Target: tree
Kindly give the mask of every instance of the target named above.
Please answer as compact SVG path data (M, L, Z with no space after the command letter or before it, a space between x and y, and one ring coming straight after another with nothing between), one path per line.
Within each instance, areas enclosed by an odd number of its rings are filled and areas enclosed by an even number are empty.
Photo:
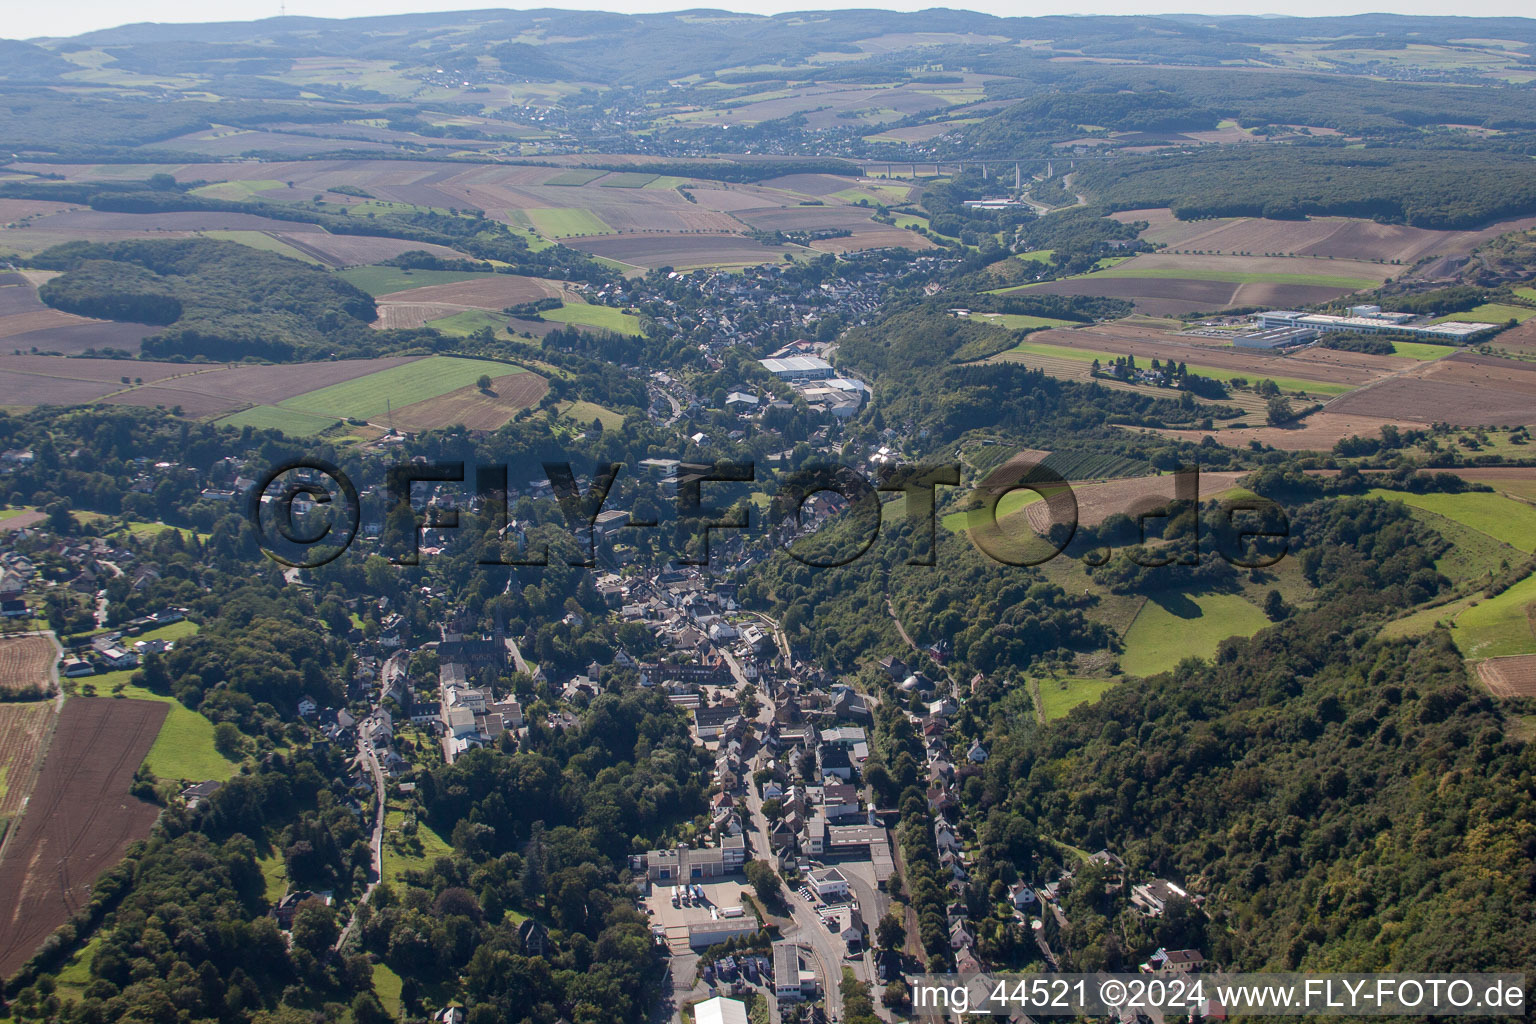
M300 905L295 914L292 932L294 946L308 951L318 958L324 956L338 937L339 930L333 908L318 899L310 899Z
M879 947L885 949L898 950L903 947L906 935L905 927L900 917L894 912L888 912L879 921L876 930L876 940Z
M378 999L372 992L362 992L355 997L351 1005L352 1017L354 1024L389 1024L391 1018Z
M1278 622L1283 620L1291 614L1291 607L1286 603L1278 590L1272 589L1266 594L1262 609L1264 613L1271 621Z
M1295 419L1296 414L1288 398L1279 395L1270 398L1266 407L1266 419L1268 424L1272 426L1280 426Z
M781 900L782 888L778 875L767 862L755 858L745 866L745 876L760 900L767 906L775 905Z
M491 389L492 379L489 374L481 374L477 379L476 383L478 388L482 391L488 391Z
M764 801L762 805L762 810L766 818L771 822L776 821L783 816L783 810L781 800L777 798L771 798Z
M217 751L230 760L235 760L242 756L244 748L244 740L237 726L230 722L221 722L214 726L214 744Z

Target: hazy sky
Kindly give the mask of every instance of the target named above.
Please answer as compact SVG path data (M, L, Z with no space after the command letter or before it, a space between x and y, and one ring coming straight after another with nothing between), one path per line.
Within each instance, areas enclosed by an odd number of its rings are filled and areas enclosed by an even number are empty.
M977 0L953 6L1005 16L1040 14L1140 14L1176 12L1239 14L1280 13L1299 16L1342 15L1383 11L1402 14L1525 17L1531 14L1530 0L1469 0L1449 6L1441 0L1244 0L1069 0L1064 4L1021 4L1014 0ZM143 0L127 5L118 0L65 0L56 4L8 0L4 18L0 20L0 38L66 36L130 22L195 22L256 19L279 15L285 0L260 0L226 7L201 0ZM868 8L912 11L946 5L931 0L893 0L886 2L835 0L820 4L791 0L769 0L750 3L679 0L547 0L535 6L642 13L712 7L771 14L806 9ZM384 14L475 9L497 6L487 0L286 0L287 14L339 18Z

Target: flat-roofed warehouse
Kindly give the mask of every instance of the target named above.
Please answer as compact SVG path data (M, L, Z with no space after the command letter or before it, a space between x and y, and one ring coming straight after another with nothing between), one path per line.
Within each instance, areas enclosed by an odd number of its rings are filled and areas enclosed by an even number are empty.
M760 361L764 368L779 378L787 380L821 380L833 377L835 372L831 364L821 358L810 356L791 356L779 358L768 358Z
M1231 341L1234 347L1251 349L1272 350L1305 343L1314 340L1318 333L1315 329L1299 327L1282 327L1234 334Z
M1362 315L1340 316L1284 310L1258 313L1254 318L1263 328L1312 328L1322 332L1399 333L1421 337L1463 341L1475 336L1499 328L1498 324L1478 322L1447 321L1442 323L1414 324L1405 322L1402 314L1380 312Z

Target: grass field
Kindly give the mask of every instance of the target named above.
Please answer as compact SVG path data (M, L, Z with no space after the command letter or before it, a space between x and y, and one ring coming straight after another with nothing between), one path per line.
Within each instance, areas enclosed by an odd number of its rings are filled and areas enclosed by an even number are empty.
M376 297L410 289L432 285L447 284L485 278L484 274L472 272L425 270L412 270L390 266L368 265L337 271L338 276L371 295Z
M207 198L234 201L246 201L255 198L260 192L285 188L284 181L255 179L247 180L218 182L191 189L190 194Z
M617 412L587 401L567 401L559 403L556 407L561 419L587 427L595 419L601 422L605 431L622 429L625 417Z
M210 720L171 697L128 683L134 671L126 670L81 678L78 683L95 685L97 696L148 700L168 704L168 714L144 763L158 778L192 782L208 780L226 781L235 774L238 764L227 759L215 749L213 740L214 726ZM121 692L115 689L122 683Z
M1521 322L1536 315L1536 308L1509 304L1487 303L1462 312L1439 317L1433 322L1458 321L1487 322L1501 324L1513 319Z
M466 310L451 316L426 322L426 326L430 327L452 337L467 337L487 327L500 336L505 337L504 330L509 319L504 315L483 310Z
M402 1001L403 979L385 964L375 963L372 969L372 983L375 994L392 1019L398 1020L402 1012Z
M1038 681L1042 710L1047 721L1063 717L1074 707L1084 703L1093 703L1100 699L1109 689L1118 683L1119 679L1110 679L1075 677L1042 679Z
M1224 594L1195 595L1164 595L1147 600L1124 637L1125 651L1120 660L1123 670L1130 675L1147 676L1170 670L1187 657L1210 658L1221 641L1232 636L1248 636L1266 627L1270 622L1259 609L1240 596Z
M542 311L540 315L546 320L574 325L587 326L622 334L640 335L640 322L637 316L624 313L617 308L574 301L555 309Z
M612 228L596 214L588 210L576 208L537 208L513 212L516 220L546 237L551 238L606 234L612 233Z
M1089 364L1096 359L1106 364L1120 357L1116 354L1074 347L1052 345L1024 340L1010 351ZM1342 395L1354 389L1347 385L1280 377L1267 377L1284 391L1303 391L1312 395ZM1256 371L1236 371L1188 363L1188 372L1227 382L1239 377L1254 382L1265 377Z
M1006 492L998 501L995 511L996 518L1000 520L1017 513L1035 503L1045 499L1035 491L1022 488ZM963 532L967 527L970 513L966 511L957 511L949 513L942 517L941 522L944 527L954 533Z
M1033 262L1043 264L1048 264L1053 256L1055 251L1054 249L1043 249L1039 250L1034 250L1023 253L1015 254L1015 258L1028 262Z
M395 885L406 870L427 870L438 857L451 857L452 847L424 822L418 822L415 837L420 849L418 854L411 841L400 832L407 816L403 810L391 809L386 814L383 868L383 880Z
M1408 615L1385 624L1378 634L1384 639L1397 639L1419 636L1430 632L1437 623L1450 624L1477 599L1473 595L1446 604L1418 610Z
M325 431L338 423L342 417L303 412L270 405L258 405L216 420L218 425L241 428L247 426L260 430L278 430L291 436L311 436Z
M1356 289L1374 287L1379 283L1373 278L1342 275L1302 274L1263 272L1248 273L1234 271L1152 266L1137 266L1138 260L1129 259L1095 272L1093 276L1120 278L1200 280L1238 284L1251 283L1293 284Z
M1458 351L1458 347L1428 343L1395 341L1392 342L1395 354L1421 361L1429 361L1440 358Z
M1418 494L1380 489L1368 491L1370 497L1400 501L1410 506L1443 516L1526 553L1536 552L1536 508L1498 493L1472 492L1457 494Z
M265 898L268 903L276 903L287 893L288 881L282 853L274 850L269 856L258 858L256 862L262 874L265 886Z
M1531 606L1536 605L1536 575L1532 575L1494 598L1484 600L1458 615L1452 633L1458 648L1465 657L1478 659L1532 653L1536 653L1536 631L1533 627Z
M446 356L433 356L296 396L279 403L275 408L286 411L291 410L326 417L371 419L385 416L389 407L397 408L427 400L475 383L483 373L495 378L525 372L521 368L501 363Z
M1080 325L1070 321L1033 315L973 313L971 319L978 322L998 325L1013 330L1035 328L1075 327Z
M277 254L314 265L323 265L321 261L261 231L245 230L207 230L199 233L204 236L215 239L232 241L256 249Z

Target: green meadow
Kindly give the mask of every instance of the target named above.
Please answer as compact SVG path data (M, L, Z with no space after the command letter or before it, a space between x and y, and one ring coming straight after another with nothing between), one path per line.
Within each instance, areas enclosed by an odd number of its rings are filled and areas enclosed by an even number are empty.
M1074 322L1055 318L1018 314L999 314L976 312L971 314L971 319L977 322L992 324L1014 330L1021 329L1075 327L1080 325Z
M1121 356L1119 354L1074 347L1052 345L1024 340L1009 351L1080 362L1087 364L1097 360L1106 365ZM1302 391L1314 395L1342 395L1354 389L1346 385L1280 377L1267 377L1284 391ZM1239 378L1247 380L1251 384L1267 378L1248 371L1241 372L1187 363L1188 370L1192 373L1226 382ZM1150 358L1138 360L1139 365L1150 365Z
M1526 306L1500 303L1487 303L1465 311L1436 318L1434 322L1459 321L1486 322L1502 324L1512 319L1521 322L1536 315L1536 308Z
M249 427L259 430L278 430L292 437L313 436L333 427L340 421L340 417L300 412L271 405L258 405L216 420L220 426Z
M1532 575L1493 598L1484 600L1468 608L1456 617L1452 634L1458 649L1465 657L1479 659L1512 655L1536 653L1536 630L1531 619L1536 605L1536 575Z
M435 397L475 383L481 375L487 374L494 378L524 372L521 368L508 364L448 356L431 356L299 395L277 404L277 408L328 416L366 419L384 416L389 408L398 408Z
M572 301L552 310L541 311L540 316L546 320L581 326L587 326L622 334L640 335L640 321L638 317L623 312L617 308Z
M1037 680L1043 716L1048 720L1064 717L1071 709L1081 704L1097 702L1108 690L1119 683L1118 679L1089 678L1084 677L1063 677Z
M1207 594L1199 595L1167 594L1149 598L1125 635L1121 667L1129 675L1148 676L1172 669L1187 657L1210 658L1222 641L1233 636L1249 636L1270 625L1269 621L1259 609L1240 596L1229 594Z
M605 234L612 233L612 228L592 211L576 208L537 208L524 210L512 211L514 222L534 230L547 238Z
M1394 354L1422 361L1429 361L1441 358L1458 350L1457 346L1452 346L1418 342L1406 342L1393 340L1392 344L1394 349Z
M186 707L174 698L128 682L135 670L124 670L77 679L78 686L93 685L97 696L155 701L168 705L168 714L155 741L145 759L144 765L159 778L192 782L211 780L226 781L237 772L238 763L225 758L214 746L214 724L200 713Z
M1536 552L1536 508L1495 492L1469 492L1458 494L1429 493L1419 494L1381 489L1372 489L1367 496L1402 502L1412 507L1435 513L1462 524L1526 553Z
M1091 276L1119 278L1203 280L1237 284L1252 283L1265 283L1307 285L1356 289L1374 287L1377 283L1374 278L1340 275L1247 272L1171 267L1155 267L1137 266L1137 260L1130 259L1096 272Z

